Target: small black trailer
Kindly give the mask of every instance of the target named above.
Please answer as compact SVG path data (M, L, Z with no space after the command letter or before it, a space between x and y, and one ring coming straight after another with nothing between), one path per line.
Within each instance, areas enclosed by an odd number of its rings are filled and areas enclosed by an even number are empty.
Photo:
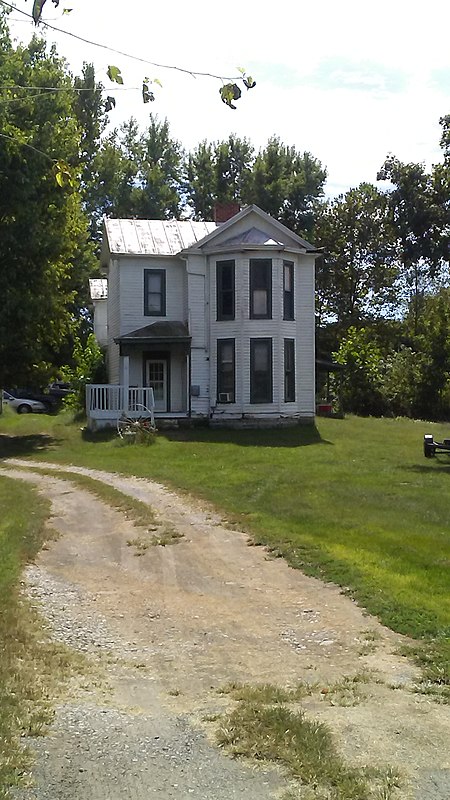
M426 458L431 458L435 456L437 452L442 452L450 454L450 439L445 439L441 442L435 441L431 434L424 434L424 454Z

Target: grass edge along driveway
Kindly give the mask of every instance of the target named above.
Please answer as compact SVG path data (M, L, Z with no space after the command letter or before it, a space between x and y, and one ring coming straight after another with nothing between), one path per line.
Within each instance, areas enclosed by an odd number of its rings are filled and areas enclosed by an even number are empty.
M255 543L264 545L302 571L340 585L364 607L392 629L418 640L415 654L425 668L427 680L449 689L449 639L450 604L449 591L450 537L448 527L450 516L450 457L425 461L422 451L423 433L450 437L450 427L402 419L393 420L350 417L344 420L318 419L318 426L276 430L236 431L201 428L188 431L161 432L152 446L125 445L113 435L86 436L68 416L23 418L7 414L0 422L0 432L14 438L0 440L0 456L19 455L148 477L212 502L237 526L248 531Z

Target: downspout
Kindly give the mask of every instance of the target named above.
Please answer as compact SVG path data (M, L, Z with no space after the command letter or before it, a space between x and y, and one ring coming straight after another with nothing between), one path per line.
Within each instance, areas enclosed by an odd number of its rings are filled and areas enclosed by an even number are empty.
M192 414L191 390L191 382L192 378L191 371L192 373L191 366L191 345L189 345L188 362L188 417L191 418Z

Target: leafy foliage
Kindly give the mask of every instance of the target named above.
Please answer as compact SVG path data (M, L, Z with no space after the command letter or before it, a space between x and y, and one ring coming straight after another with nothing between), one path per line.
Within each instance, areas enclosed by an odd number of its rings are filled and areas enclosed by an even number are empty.
M428 174L422 164L403 164L393 156L388 156L378 174L378 179L389 181L394 187L388 194L388 203L393 229L393 241L399 266L399 279L397 283L398 296L403 298L405 304L413 303L415 328L417 331L421 299L426 293L439 287L442 278L446 277L442 270L444 257L449 255L445 251L443 239L448 242L445 217L449 215L442 203L441 192L433 174Z
M372 331L362 328L351 327L341 342L338 352L334 354L337 363L341 364L345 367L343 381L341 389L343 406L345 410L365 415L378 415L384 411L384 400L382 392L382 382L381 369L382 353L377 343L374 341Z
M48 376L66 358L65 345L70 339L81 306L85 304L87 275L93 268L93 257L88 238L88 230L79 195L74 189L78 184L76 165L79 158L80 130L72 105L71 78L54 50L47 52L45 43L35 38L27 47L13 48L2 17L0 23L0 80L3 85L44 87L35 93L12 89L6 92L20 101L2 104L0 108L0 128L6 136L0 150L0 219L2 230L0 245L0 287L3 303L0 321L0 385L29 385ZM64 91L46 92L47 85L59 86ZM49 169L49 162L54 163L54 170Z
M72 359L73 365L62 370L63 377L70 383L75 391L67 396L64 402L66 406L77 411L82 411L85 406L85 388L87 383L99 383L106 382L107 378L104 353L99 346L93 333L89 334L84 344L78 336L75 339Z
M325 253L318 265L317 276L318 306L322 317L336 319L339 323L352 324L371 317L375 318L385 314L396 300L394 289L397 273L387 197L372 185L364 183L334 200L326 202L317 208L315 230L316 244L324 247Z

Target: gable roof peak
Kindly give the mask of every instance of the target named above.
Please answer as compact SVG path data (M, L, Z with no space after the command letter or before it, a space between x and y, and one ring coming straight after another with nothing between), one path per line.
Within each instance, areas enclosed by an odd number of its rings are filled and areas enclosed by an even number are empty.
M263 222L277 229L281 235L281 240L288 238L297 245L298 248L310 253L316 253L317 249L311 244L299 236L276 219L265 212L261 208L255 204L251 204L243 208L243 209L195 244L190 247L185 249L184 253L201 249L206 245L212 244L218 237L222 237L224 232L229 229L231 230L236 224L252 214L256 215ZM255 225L250 227L257 229ZM266 239L270 238L266 236Z

